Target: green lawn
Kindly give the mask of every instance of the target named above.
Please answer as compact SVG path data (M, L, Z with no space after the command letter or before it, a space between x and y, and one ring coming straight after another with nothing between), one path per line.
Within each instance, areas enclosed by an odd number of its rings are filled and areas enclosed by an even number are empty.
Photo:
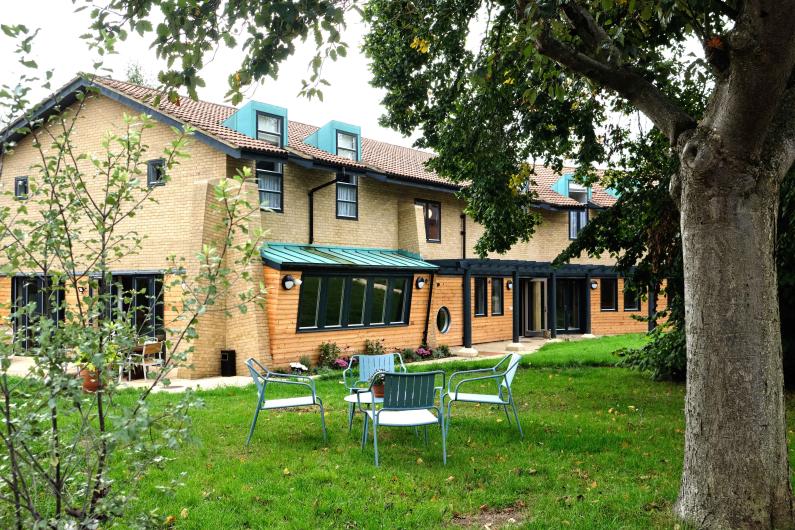
M568 366L582 359L585 364L605 364L614 348L642 340L635 336L553 344L528 357L513 384L525 433L523 442L500 410L484 406L462 405L455 409L448 445L448 465L442 466L439 432L433 429L428 448L410 430L382 428L380 435L381 468L374 468L372 446L359 450L361 419L357 418L353 433L347 433L344 388L336 378L318 381L318 392L327 404L328 446L322 442L317 412L268 412L261 414L251 446L243 447L256 397L254 387L221 389L203 393L204 407L194 412L196 442L176 453L176 460L148 475L137 508L177 516L176 528L432 528L466 526L481 528L492 521L497 529L512 518L520 528L673 528L670 508L677 492L683 448L683 385L651 382L646 376L620 368ZM184 485L172 496L163 496L156 487L177 477L185 471ZM165 406L175 397L161 394L154 399Z

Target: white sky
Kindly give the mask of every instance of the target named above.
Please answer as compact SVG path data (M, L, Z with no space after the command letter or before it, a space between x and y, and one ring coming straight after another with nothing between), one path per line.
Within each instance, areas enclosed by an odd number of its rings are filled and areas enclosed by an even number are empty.
M298 96L302 80L309 77L307 68L314 51L314 42L311 38L305 43L296 42L296 53L281 65L278 80L268 79L248 92L248 98L288 108L289 119L319 126L333 119L361 126L363 136L410 147L414 139L402 137L398 132L380 127L377 121L383 110L380 102L385 92L369 85L370 74L366 59L359 49L365 29L361 21L351 16L343 40L350 45L348 56L324 67L324 76L332 85L324 88L324 103ZM57 88L69 81L79 71L91 71L94 59L79 36L87 31L89 20L88 10L75 14L73 4L65 0L25 0L21 2L4 2L0 19L3 24L25 24L29 29L40 28L40 33L34 43L34 58L41 69L55 68L53 87ZM118 46L118 54L106 59L105 66L112 68L114 78L125 80L129 63L139 63L148 77L153 80L163 65L149 48L152 36L141 37L131 33L127 40ZM214 60L201 72L207 86L198 93L201 99L223 104L227 86L227 76L240 64L238 52L221 47ZM0 68L2 83L13 85L22 70L14 53L14 41L0 33ZM33 94L32 101L38 101L50 94L41 88Z

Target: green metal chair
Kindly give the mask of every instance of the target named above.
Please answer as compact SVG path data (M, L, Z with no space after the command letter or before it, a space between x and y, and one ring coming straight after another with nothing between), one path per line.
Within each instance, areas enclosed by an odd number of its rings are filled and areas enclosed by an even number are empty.
M425 443L428 443L427 425L439 424L442 438L443 461L446 465L446 435L442 397L442 392L445 382L445 373L441 371L415 373L386 373L384 377L384 399L382 408L377 410L373 407L369 409L363 409L361 401L358 402L359 410L365 414L364 428L362 438L362 447L366 444L369 422L373 423L373 436L375 459L375 465L379 466L378 439L378 426L403 427L425 427ZM442 376L442 386L436 386L435 382L438 375ZM438 392L439 406L435 405Z
M290 374L281 374L272 372L253 358L248 358L246 364L256 385L258 393L258 401L246 443L248 446L253 434L260 411L266 410L313 406L319 406L321 423L324 441L327 441L327 435L324 416L324 410L322 400L316 395L315 382L310 377ZM304 387L309 389L312 394L293 397L274 399L266 399L265 395L267 386L272 384L285 385L290 385L294 387Z
M503 407L510 426L511 420L508 411L508 406L512 407L515 420L521 437L523 438L523 433L511 389L511 385L522 357L516 352L505 356L494 367L481 369L454 372L449 378L447 391L443 397L448 399L446 424L448 431L451 421L451 409L453 402L462 402L488 404ZM462 385L493 380L496 384L495 392L486 394L478 393L465 393L460 391ZM479 373L489 374L475 377L467 377Z
M377 372L395 372L397 371L405 373L407 371L400 353L393 353L378 355L353 355L350 360L350 366L343 371L343 382L350 395L366 391L373 376ZM352 428L352 424L354 411L354 404L350 402L348 414L348 420L349 432Z

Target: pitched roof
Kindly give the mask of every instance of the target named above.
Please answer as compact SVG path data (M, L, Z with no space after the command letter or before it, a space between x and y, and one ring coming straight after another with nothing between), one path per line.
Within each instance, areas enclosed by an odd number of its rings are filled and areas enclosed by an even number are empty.
M278 243L267 243L261 247L261 256L268 264L276 268L302 268L306 267L325 268L351 267L364 269L373 268L380 270L387 269L414 270L437 270L437 266L422 260L421 256L402 250L320 245L313 245Z
M377 173L403 181L455 189L461 186L437 175L426 167L426 162L433 157L432 153L399 146L368 138L362 138L362 161L353 161L324 151L304 142L305 138L316 131L318 127L294 121L288 122L288 147L281 148L261 140L254 139L224 125L224 121L237 111L236 107L182 97L172 102L159 90L105 77L95 77L90 80L106 90L130 99L159 114L189 125L203 136L217 142L228 148L286 158L292 156L334 167L344 167ZM530 189L538 193L536 202L561 207L579 206L579 202L553 191L552 186L564 173L573 172L574 168L564 168L560 174L545 166L537 166ZM609 207L617 200L597 183L592 188L591 203L600 207ZM66 85L40 107L47 109L63 99L63 92L77 89L90 83L80 84L81 78L76 78ZM9 130L18 127L13 125L0 133L0 139L9 136ZM159 93L161 97L156 109L153 100Z

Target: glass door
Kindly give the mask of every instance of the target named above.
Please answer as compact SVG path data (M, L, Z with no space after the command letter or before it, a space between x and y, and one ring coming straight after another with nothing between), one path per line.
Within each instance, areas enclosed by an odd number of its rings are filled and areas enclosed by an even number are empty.
M581 331L583 289L583 280L565 279L559 279L556 283L556 328L558 332L577 332Z
M546 279L533 278L522 281L523 308L523 336L538 336L543 335L547 327L546 323L547 319Z

